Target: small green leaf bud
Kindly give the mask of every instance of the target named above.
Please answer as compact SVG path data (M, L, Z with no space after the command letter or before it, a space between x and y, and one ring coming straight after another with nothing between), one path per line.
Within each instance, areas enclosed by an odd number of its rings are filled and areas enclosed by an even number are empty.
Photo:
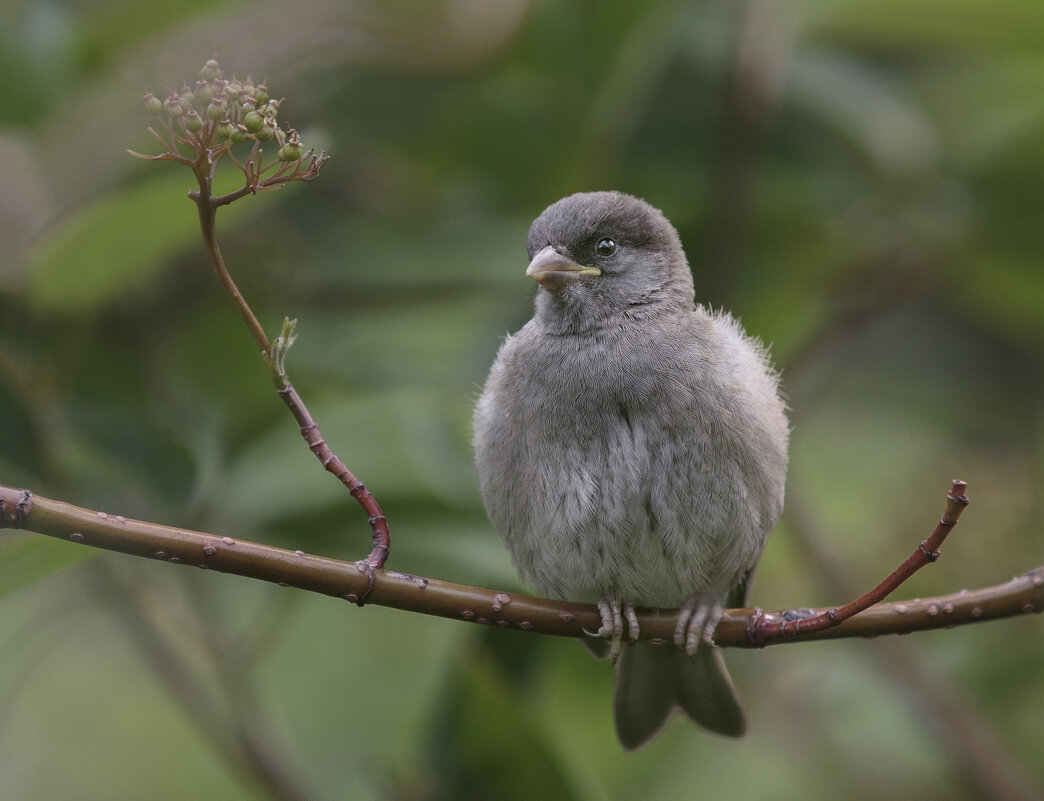
M147 111L152 114L159 114L163 108L163 102L149 91L144 96L143 100Z
M213 81L222 75L219 63L214 59L209 59L200 71L201 78L206 81Z

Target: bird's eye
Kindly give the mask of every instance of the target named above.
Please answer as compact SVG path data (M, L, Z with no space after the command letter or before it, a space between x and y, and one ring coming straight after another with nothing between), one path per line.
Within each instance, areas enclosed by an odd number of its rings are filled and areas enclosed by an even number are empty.
M612 238L602 238L597 244L596 251L599 256L606 257L613 255L617 249L617 244Z

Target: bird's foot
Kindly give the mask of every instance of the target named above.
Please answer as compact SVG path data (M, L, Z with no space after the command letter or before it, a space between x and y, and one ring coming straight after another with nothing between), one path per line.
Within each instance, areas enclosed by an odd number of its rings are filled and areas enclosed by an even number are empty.
M614 664L621 653L624 634L624 620L627 624L627 637L632 640L638 640L640 633L639 625L633 606L629 604L622 604L616 599L602 597L597 604L603 623L595 635L610 640L610 658Z
M700 645L714 646L713 635L723 611L722 605L717 603L709 603L697 596L689 599L681 609L676 625L674 638L675 644L683 649L690 657L696 653Z

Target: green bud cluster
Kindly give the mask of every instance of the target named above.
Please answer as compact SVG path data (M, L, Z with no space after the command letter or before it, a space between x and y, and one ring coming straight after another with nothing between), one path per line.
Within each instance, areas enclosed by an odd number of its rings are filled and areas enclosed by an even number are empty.
M209 59L200 71L199 78L193 86L185 85L176 90L170 90L164 101L147 91L143 99L146 110L153 115L161 115L178 141L198 151L218 147L225 143L235 144L250 139L260 142L274 141L280 146L279 159L287 163L299 159L303 149L296 131L283 129L278 122L278 113L281 101L271 99L265 82L255 83L251 77L225 79L217 59Z

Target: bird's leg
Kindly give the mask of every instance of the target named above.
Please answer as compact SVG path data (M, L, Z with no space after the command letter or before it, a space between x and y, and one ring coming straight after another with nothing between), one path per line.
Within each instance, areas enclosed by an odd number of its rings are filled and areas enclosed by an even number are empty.
M701 644L714 647L713 634L724 610L720 603L709 603L698 597L694 597L689 599L681 609L677 620L674 639L676 645L684 649L687 654L691 656L695 654Z
M602 620L602 624L596 634L601 637L610 639L610 659L615 663L621 653L624 633L623 621L627 620L627 634L630 639L637 640L640 632L636 614L632 605L628 604L622 604L615 598L602 597L597 604Z

